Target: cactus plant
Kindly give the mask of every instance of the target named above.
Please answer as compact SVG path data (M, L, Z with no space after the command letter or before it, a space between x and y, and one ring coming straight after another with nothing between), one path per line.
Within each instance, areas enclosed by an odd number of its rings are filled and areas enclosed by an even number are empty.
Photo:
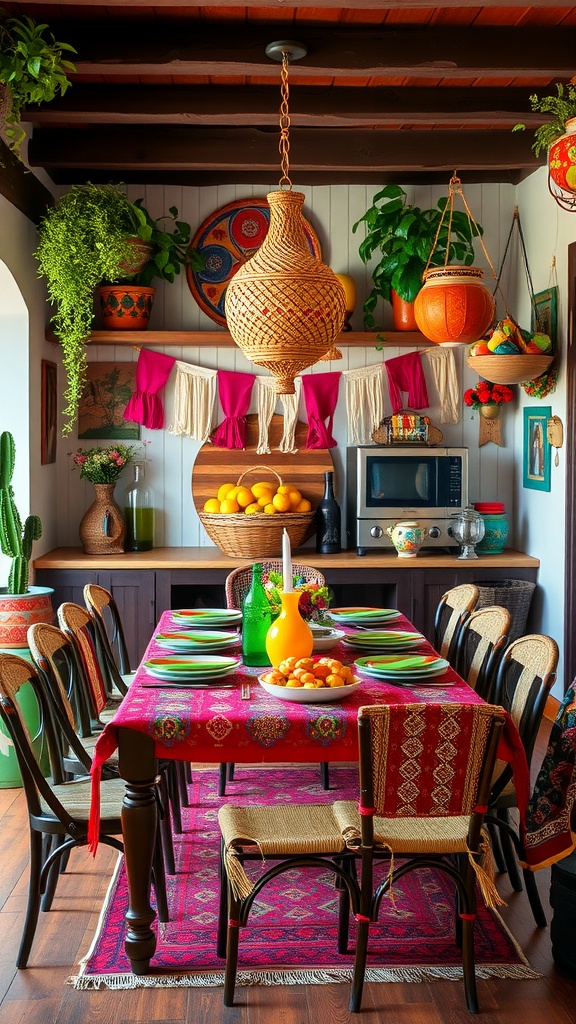
M12 558L7 590L8 594L23 594L28 592L29 566L32 550L32 542L40 538L42 531L41 519L35 515L28 516L23 527L20 515L16 506L11 482L13 476L15 460L15 442L11 433L5 430L0 437L0 546L3 553Z

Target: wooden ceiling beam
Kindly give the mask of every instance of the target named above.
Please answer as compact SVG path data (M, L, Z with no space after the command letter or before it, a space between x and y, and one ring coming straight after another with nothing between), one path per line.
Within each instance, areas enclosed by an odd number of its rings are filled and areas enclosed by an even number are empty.
M461 9L472 8L477 11L479 6L490 8L510 8L513 0L482 0L481 4L476 0L434 0L410 0L409 6L405 0L347 0L346 8L353 10L389 10L402 11L408 6L413 9ZM219 9L223 6L221 0L205 0L200 4L189 3L188 0L122 0L122 6L130 9L165 8L177 9L181 7L186 9L195 8L206 10L214 8ZM538 7L572 10L573 0L538 0ZM315 0L314 7L318 9L342 9L342 0ZM289 0L288 9L310 8L310 0ZM259 9L271 7L271 0L251 0L250 7ZM246 8L246 0L226 0L225 6L233 8ZM77 0L59 0L58 7L85 6ZM110 7L110 0L89 0L89 7ZM32 0L33 7L54 6L53 0ZM27 5L26 0L21 0L19 6L24 9Z
M292 124L304 127L334 127L366 124L396 126L429 122L440 125L480 122L509 127L521 120L530 128L543 123L544 116L530 112L528 90L516 88L452 88L432 89L419 87L358 89L342 87L335 89L297 86L290 91L290 112ZM278 121L278 87L244 87L240 89L220 86L130 86L89 85L77 83L64 96L37 108L29 107L25 118L39 125L88 124L122 124L255 125L276 125Z
M279 167L277 137L274 131L241 128L213 129L154 126L144 134L137 126L83 129L40 129L35 131L29 143L28 154L30 165L51 168L91 168L115 172L122 178L124 170L143 170L251 171L254 179L258 174L276 177ZM525 133L506 133L506 145L501 145L503 133L498 131L357 131L331 128L320 130L294 128L291 132L290 168L295 181L304 170L351 172L360 170L401 172L407 170L499 170L523 168L535 169L540 163L531 150L531 136Z
M426 78L483 79L523 76L533 80L568 79L574 74L576 27L457 27L442 25L400 27L376 26L368 28L330 27L301 23L290 32L308 47L308 56L290 65L290 80L321 78L402 76ZM54 34L66 32L66 40L76 48L75 64L80 75L260 76L279 82L280 65L266 56L266 45L286 33L286 26L220 22L216 26L203 22L179 21L113 20L114 31L103 32L101 20L71 20L51 22Z

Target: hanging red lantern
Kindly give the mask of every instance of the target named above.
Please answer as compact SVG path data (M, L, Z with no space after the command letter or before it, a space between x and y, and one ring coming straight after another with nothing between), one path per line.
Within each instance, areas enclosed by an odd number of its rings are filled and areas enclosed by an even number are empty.
M492 322L495 312L495 302L489 291L482 282L483 272L481 268L452 266L427 270L424 286L416 296L414 311L419 330L430 340L438 344L447 343L469 344L481 338Z
M571 212L576 211L576 117L566 121L566 132L550 146L548 153L549 190L558 204L563 208Z

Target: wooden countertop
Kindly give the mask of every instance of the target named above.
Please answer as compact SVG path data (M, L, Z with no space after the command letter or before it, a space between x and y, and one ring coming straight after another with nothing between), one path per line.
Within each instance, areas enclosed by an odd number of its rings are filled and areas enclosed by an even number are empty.
M125 569L129 570L224 569L230 570L238 565L251 564L255 559L228 557L215 547L175 547L155 548L147 552L128 553L117 555L85 555L79 547L60 547L52 550L34 560L33 565L35 569ZM539 559L511 549L499 555L480 554L477 560L460 560L457 556L440 552L420 553L416 559L399 558L394 552L384 553L368 553L364 556L358 556L355 551L344 551L335 555L320 555L312 548L304 548L293 551L293 561L314 566L321 570L328 567L357 569L370 568L395 569L399 571L413 569L432 569L480 566L487 568L539 568Z

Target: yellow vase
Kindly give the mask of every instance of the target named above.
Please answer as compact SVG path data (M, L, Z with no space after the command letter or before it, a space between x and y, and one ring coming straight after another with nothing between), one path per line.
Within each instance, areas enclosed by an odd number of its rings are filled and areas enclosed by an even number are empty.
M277 668L283 660L289 657L303 658L311 655L313 648L313 638L312 633L307 623L300 614L298 607L300 594L299 591L281 592L282 612L269 628L266 640L266 648L268 656L273 667Z

